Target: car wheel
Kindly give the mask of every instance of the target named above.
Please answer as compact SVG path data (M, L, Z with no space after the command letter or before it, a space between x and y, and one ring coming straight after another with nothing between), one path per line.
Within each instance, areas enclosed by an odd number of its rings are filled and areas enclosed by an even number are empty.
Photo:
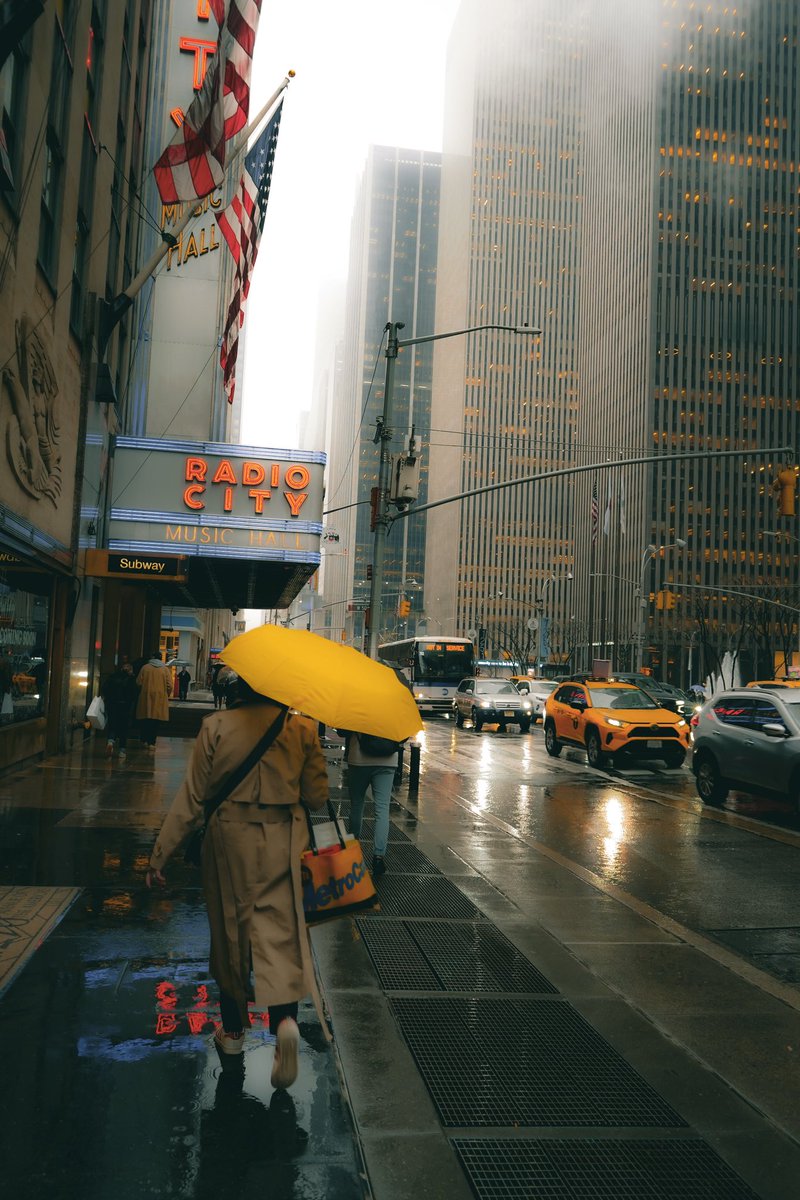
M464 717L460 709L456 708L455 711L455 721L457 728L463 728L464 724Z
M706 755L701 760L696 769L696 788L699 796L703 803L709 805L718 805L723 803L728 794L729 789L727 784L721 777L715 761L710 755Z
M601 746L600 738L596 730L590 729L587 733L585 743L586 752L589 765L596 769L600 769L605 766L607 757L603 752Z
M562 750L562 745L557 738L555 726L553 720L548 720L545 725L544 736L546 753L553 757L558 757Z
M665 753L664 758L665 763L668 769L677 769L683 766L685 758L685 752L682 750L670 751L672 752Z
M473 726L476 732L480 732L483 725L483 720L476 709L473 708L472 713L472 720Z
M529 720L521 720L519 724L520 733L525 734L530 732L531 725L531 721Z

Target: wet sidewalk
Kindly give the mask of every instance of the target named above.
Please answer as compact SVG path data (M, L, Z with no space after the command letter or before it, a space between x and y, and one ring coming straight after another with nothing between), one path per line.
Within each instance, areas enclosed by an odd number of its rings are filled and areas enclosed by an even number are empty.
M162 817L182 777L192 742L161 738L154 756L131 746L126 763L106 761L103 740L89 739L72 753L0 778L0 1056L3 1084L0 1094L0 1150L4 1195L20 1200L121 1200L145 1197L288 1198L360 1200L366 1193L354 1126L340 1084L336 1056L324 1037L312 1004L300 1005L300 1072L291 1093L273 1091L269 1083L273 1042L266 1014L253 1012L243 1072L223 1072L210 1037L218 1017L215 986L208 976L208 933L197 873L177 862L168 866L169 889L156 895L144 889L144 870Z
M800 1043L800 1013L665 927L597 890L568 866L449 796L431 754L417 799L402 786L394 806L380 914L315 930L312 938L337 1046L327 1046L310 1004L301 1009L301 1073L290 1102L269 1087L270 1036L259 1013L248 1036L244 1085L223 1074L208 1037L216 1012L207 966L206 924L196 877L180 865L171 866L167 894L146 893L142 877L154 836L182 775L191 742L161 739L154 758L133 749L125 766L105 761L99 741L0 780L0 913L9 983L0 996L0 1045L4 1070L0 1143L9 1194L20 1198L156 1196L435 1200L795 1200L800 1167L796 1048ZM330 751L333 790L344 817L349 809ZM366 820L362 840L369 861L372 825Z

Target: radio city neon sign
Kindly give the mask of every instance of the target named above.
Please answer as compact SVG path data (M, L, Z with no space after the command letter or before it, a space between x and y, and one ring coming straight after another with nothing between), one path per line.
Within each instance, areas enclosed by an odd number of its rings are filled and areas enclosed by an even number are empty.
M289 507L291 517L298 517L302 507L308 498L307 488L310 478L310 471L301 464L291 464L284 469L282 481L280 464L272 464L267 478L267 468L260 462L249 460L242 461L237 477L237 464L222 458L211 476L208 460L197 456L188 456L185 461L185 479L187 485L183 493L183 502L188 509L195 511L206 509L205 499L209 486L222 488L222 507L224 512L232 512L234 507L234 489L246 489L256 515L263 515L265 503L271 499L273 490L285 487L283 495Z

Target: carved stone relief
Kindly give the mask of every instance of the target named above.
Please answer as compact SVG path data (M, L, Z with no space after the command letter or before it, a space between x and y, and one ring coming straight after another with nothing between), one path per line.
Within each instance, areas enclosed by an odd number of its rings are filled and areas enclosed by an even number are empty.
M61 491L61 432L59 420L58 384L50 357L37 331L28 317L24 316L15 323L16 347L16 370L10 364L2 370L2 389L11 405L2 405L3 435L11 471L22 489L37 500L48 498L56 508Z

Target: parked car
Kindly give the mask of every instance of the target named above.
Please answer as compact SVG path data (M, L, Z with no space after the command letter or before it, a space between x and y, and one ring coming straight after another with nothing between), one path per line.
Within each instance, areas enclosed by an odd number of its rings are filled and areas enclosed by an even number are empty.
M731 788L786 797L800 815L800 690L793 688L780 689L748 687L724 692L705 703L692 719L693 748L691 765L700 799L707 805L720 805Z
M543 718L546 701L559 685L556 681L529 677L512 677L512 680L520 693L527 696L530 700L532 705L532 718L534 722Z
M588 679L583 682L565 682L546 701L544 730L546 751L556 758L566 743L586 750L589 765L598 768L604 767L611 756L663 760L670 769L682 766L689 744L689 723L678 714L662 707L642 690L634 685L617 681Z
M505 730L508 724L517 724L522 733L529 732L532 719L532 702L520 694L510 680L477 678L466 678L460 683L454 697L454 713L457 727L463 727L465 719L471 720L475 730L479 732L484 724L497 723L501 730Z

